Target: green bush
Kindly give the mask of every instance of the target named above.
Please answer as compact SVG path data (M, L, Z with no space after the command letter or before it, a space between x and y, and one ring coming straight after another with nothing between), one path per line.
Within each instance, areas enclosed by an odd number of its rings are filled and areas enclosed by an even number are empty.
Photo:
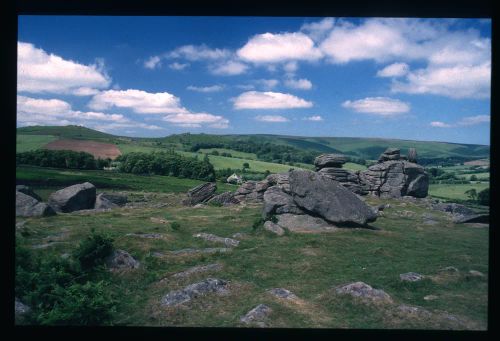
M98 265L103 264L105 258L111 254L113 250L113 239L105 234L100 234L92 230L91 235L82 241L80 243L78 247L74 252L74 256L79 262L83 270L88 270Z
M489 206L489 202L490 192L489 188L486 188L478 193L477 196L478 203L482 205Z
M176 230L175 231L179 230L181 226L180 223L176 222L178 221L173 221L171 224L171 226L172 230Z
M252 228L255 231L263 227L265 220L261 218L256 218L253 223Z

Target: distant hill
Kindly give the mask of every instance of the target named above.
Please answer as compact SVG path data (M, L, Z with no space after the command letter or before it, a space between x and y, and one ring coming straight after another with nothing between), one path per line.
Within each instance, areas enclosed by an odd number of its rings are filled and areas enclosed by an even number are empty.
M303 150L314 151L320 153L340 153L365 159L374 160L388 147L400 148L402 154L406 154L409 148L416 148L419 159L444 159L448 158L467 161L486 158L490 157L490 147L483 145L451 143L443 142L402 140L396 139L374 138L338 137L303 137L265 134L243 135L228 135L194 134L187 133L181 134L176 134L161 138L139 138L121 137L101 132L81 126L35 126L18 128L17 135L50 135L58 138L96 140L103 142L115 142L153 145L155 143L162 143L166 145L183 147L187 150L192 145L203 143L217 144L238 141L252 141L257 143L268 142L273 144L286 145Z

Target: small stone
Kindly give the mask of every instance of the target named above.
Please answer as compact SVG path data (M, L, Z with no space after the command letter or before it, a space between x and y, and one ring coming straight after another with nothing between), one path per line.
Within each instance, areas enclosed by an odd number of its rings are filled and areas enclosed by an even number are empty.
M470 270L469 273L471 276L476 277L486 277L484 276L486 275L481 272L474 270Z
M240 242L237 240L230 238L225 238L217 236L212 234L204 233L199 233L192 236L196 238L201 238L208 241L217 242L225 244L225 246L230 247L234 247L238 246Z
M161 304L167 306L176 306L208 293L218 293L220 294L228 292L227 287L227 281L219 279L208 278L200 282L192 284L188 286L183 289L170 292L161 299Z
M269 290L268 291L268 292L275 296L280 298L291 299L295 299L298 297L290 291L286 289L280 288L274 288Z
M256 324L260 327L265 327L266 325L264 321L263 321L272 311L272 309L268 306L264 304L260 304L248 312L245 316L241 317L240 320L242 323L249 324L255 323Z
M233 233L232 238L243 238L247 235L245 233L241 233L239 232L234 234Z
M427 301L435 300L438 299L438 296L434 295L428 295L423 298L423 299Z
M115 250L111 255L106 258L106 265L112 270L117 270L136 269L140 267L140 263L136 260L127 252L123 250Z
M400 274L400 278L402 281L406 281L413 282L419 281L423 279L423 276L420 274L413 272L407 272L409 273Z
M437 270L440 272L441 272L458 273L459 271L456 267L450 266Z
M369 285L363 282L355 282L349 284L338 287L336 289L337 294L348 294L354 297L359 297L370 300L375 301L387 303L392 303L392 298L386 293L380 289L374 289Z

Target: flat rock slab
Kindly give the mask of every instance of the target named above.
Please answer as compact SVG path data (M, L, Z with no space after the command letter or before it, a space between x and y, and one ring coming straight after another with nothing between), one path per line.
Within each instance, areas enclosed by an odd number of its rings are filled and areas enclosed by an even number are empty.
M288 290L283 288L274 288L269 290L268 291L268 292L276 297L280 298L289 299L293 300L298 298L295 294Z
M374 302L387 303L391 303L393 302L391 297L381 289L374 289L369 285L363 282L356 282L345 285L336 288L336 294L346 294L350 295L354 297L359 297L363 299L367 299Z
M199 249L187 248L185 249L177 250L173 251L169 251L170 254L176 255L197 254L201 253L206 254L211 254L219 252L224 253L229 252L233 249L229 248L209 248Z
M211 271L219 271L223 268L222 264L216 263L212 263L214 264L210 264L199 266L197 266L193 267L181 272L173 274L171 277L176 278L184 278L190 276L194 274L206 272Z
M251 324L255 324L260 327L266 327L266 325L264 321L269 315L272 311L272 309L268 306L264 304L260 304L254 308L247 313L247 314L240 318L240 321L245 324L249 325Z
M204 233L197 233L199 234L194 234L193 237L197 238L201 238L208 241L223 243L225 246L230 247L234 247L238 246L240 242L237 240L230 238L225 238L217 236L212 234Z
M216 183L212 182L201 184L189 190L187 194L187 198L183 202L184 205L190 205L192 206L197 204L206 202L213 197L215 192L217 188Z
M227 285L227 281L219 279L208 278L200 282L189 285L181 290L171 291L161 299L161 304L164 306L176 306L190 301L193 299L208 293L214 293L223 294L228 292Z
M400 274L400 279L403 281L414 282L419 281L423 279L423 275L413 272L407 272L409 273Z
M311 233L332 232L340 230L337 226L333 225L318 217L314 217L309 215L282 214L277 216L278 220L277 225L283 229L289 230L290 232L301 233Z

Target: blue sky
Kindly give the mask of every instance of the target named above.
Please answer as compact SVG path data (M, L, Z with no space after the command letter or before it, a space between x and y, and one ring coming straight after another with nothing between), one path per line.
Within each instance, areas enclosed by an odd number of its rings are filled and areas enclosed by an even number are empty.
M20 16L18 36L18 81L17 126L77 124L118 135L133 136L164 136L180 132L226 134L268 133L285 135L375 137L485 144L490 144L491 21L474 19L315 18L265 17L107 17L85 16Z

